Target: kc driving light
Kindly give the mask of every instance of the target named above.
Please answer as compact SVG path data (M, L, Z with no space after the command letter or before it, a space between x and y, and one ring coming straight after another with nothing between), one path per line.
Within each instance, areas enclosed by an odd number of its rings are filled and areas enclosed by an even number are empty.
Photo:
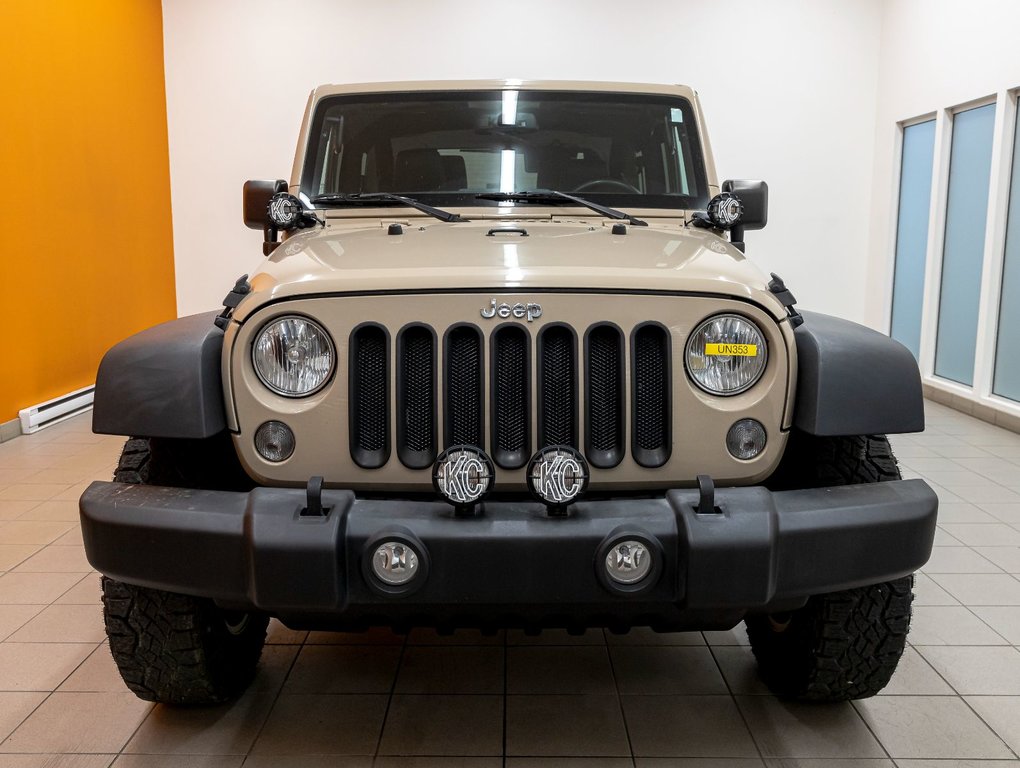
M743 213L743 205L739 199L732 194L724 192L713 197L707 207L707 214L712 223L723 229L730 229L738 223Z
M733 395L745 391L756 383L764 371L767 359L767 348L763 334L752 322L738 315L724 314L710 318L697 327L688 339L685 356L686 368L691 379L702 390L714 395Z
M433 484L437 492L459 511L468 511L488 494L493 484L495 475L493 463L483 451L470 445L457 445L449 448L439 455L433 467Z
M295 316L279 318L270 322L258 334L253 347L253 363L258 377L271 390L287 397L300 397L312 394L320 389L329 381L334 369L335 355L333 343L326 331L316 323L306 318Z
M583 494L588 483L589 473L586 461L578 451L568 446L550 446L537 452L529 462L526 475L528 486L531 493L548 506L551 510L561 512Z

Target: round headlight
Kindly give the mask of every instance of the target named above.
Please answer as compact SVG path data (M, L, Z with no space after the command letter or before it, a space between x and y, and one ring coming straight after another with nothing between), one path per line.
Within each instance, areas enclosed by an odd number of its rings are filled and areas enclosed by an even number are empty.
M707 392L717 395L732 395L745 391L756 383L764 371L767 359L767 348L763 334L752 322L738 315L724 314L710 318L697 327L688 339L685 357L688 374L697 386Z
M332 340L323 328L314 322L303 317L291 316L276 319L267 324L257 336L253 348L253 362L257 375L268 388L279 394L291 397L297 397L309 395L321 389L329 380L333 372L335 361L335 353Z

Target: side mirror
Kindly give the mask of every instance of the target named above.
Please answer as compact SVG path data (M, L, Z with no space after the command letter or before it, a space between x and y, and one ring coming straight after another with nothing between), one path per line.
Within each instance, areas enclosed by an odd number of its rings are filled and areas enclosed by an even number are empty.
M721 188L722 192L732 194L740 200L743 210L738 223L730 229L730 235L731 243L740 250L744 252L744 231L762 229L767 225L768 199L768 185L762 180L725 180Z
M264 230L271 225L268 214L269 201L276 192L286 192L289 184L284 180L249 180L243 184L243 220L246 226L253 229Z

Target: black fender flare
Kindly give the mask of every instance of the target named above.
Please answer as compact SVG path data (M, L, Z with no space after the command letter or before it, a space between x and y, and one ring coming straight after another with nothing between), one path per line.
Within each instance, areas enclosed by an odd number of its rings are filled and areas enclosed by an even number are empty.
M924 431L924 407L920 373L914 357L905 346L885 335L859 324L824 314L803 311L804 322L795 331L798 364L795 406L793 423L796 428L812 435L827 436L906 433Z
M146 437L177 438L208 438L226 429L226 423L221 376L221 359L224 331L214 325L215 311L186 317L160 324L136 334L117 344L104 355L98 371L94 398L93 431L97 433Z

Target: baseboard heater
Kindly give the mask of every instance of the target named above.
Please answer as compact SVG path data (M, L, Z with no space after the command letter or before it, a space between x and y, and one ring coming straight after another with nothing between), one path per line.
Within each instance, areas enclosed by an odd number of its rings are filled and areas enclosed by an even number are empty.
M92 407L93 403L95 386L93 385L75 391L58 398L20 410L19 415L22 434L31 434L51 425L58 423L87 410Z

